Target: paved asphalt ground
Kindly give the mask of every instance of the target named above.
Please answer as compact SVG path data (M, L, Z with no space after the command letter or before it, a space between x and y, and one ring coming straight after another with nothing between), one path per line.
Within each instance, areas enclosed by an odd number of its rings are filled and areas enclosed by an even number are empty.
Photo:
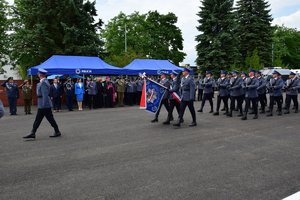
M180 200L184 199L193 200L279 200L300 191L300 114L291 114L287 116L267 118L263 115L257 120L242 121L238 118L228 118L223 116L215 117L207 113L208 108L201 114L197 113L198 127L194 128L187 127L191 120L190 113L186 112L186 121L181 129L176 129L171 126L163 126L162 121L167 117L163 108L159 124L151 124L152 115L141 110L137 107L129 107L78 112L65 112L54 114L64 137L52 139L47 136L53 133L49 124L44 120L38 132L36 141L26 142L21 137L29 133L34 119L34 115L7 116L0 120L0 200L7 200L13 199L20 200L82 200L141 200L145 199L162 200Z

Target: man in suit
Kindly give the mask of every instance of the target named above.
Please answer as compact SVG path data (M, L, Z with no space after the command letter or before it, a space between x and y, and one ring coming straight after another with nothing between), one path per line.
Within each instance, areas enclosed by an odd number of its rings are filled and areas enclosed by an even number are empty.
M159 108L156 113L155 117L151 122L153 123L158 122L158 117L160 113L160 111L162 107L162 105L164 105L168 113L169 113L170 108L169 105L169 100L168 102L169 94L168 89L170 89L170 86L171 84L168 78L167 80L167 74L163 73L162 73L160 78L161 78L159 83L165 87L167 88L167 90L164 95L162 99L162 101L159 107ZM173 117L171 117L171 122L173 119Z
M61 84L59 83L57 78L56 77L53 81L53 83L50 88L50 96L53 103L53 108L54 112L60 112L61 110L62 91Z
M200 110L197 111L199 112L203 112L203 110L206 100L208 100L210 104L211 109L209 113L213 113L213 100L212 100L214 93L214 88L215 82L213 78L212 77L212 73L211 71L207 71L206 74L206 78L204 78L202 85L204 89L204 93L202 102Z
M286 110L284 114L289 114L290 112L290 107L291 101L292 99L295 107L295 113L298 113L298 91L300 88L300 82L299 78L297 78L295 73L291 72L289 78L286 82L286 87L285 85L286 91Z
M195 108L194 110L195 92L195 87L196 87L193 79L190 75L190 70L186 68L185 68L183 72L183 77L181 80L181 99L180 110L179 119L178 123L177 123L172 126L180 127L183 122L183 118L186 107L188 106L191 114L192 116L193 122L188 126L192 127L197 126Z
M257 79L259 83L259 87L257 88L258 96L258 101L260 102L261 108L261 112L259 113L263 114L265 113L266 101L265 102L266 96L266 84L267 84L266 80L262 77L262 73L259 71L257 71L256 76Z
M17 99L19 98L19 94L18 85L13 81L13 77L9 77L2 85L4 87L5 87L8 100L9 104L9 110L11 115L17 115Z
M172 83L170 86L169 93L169 101L170 105L168 115L168 116L167 120L162 124L169 125L171 120L172 120L173 116L173 111L176 106L176 109L179 117L180 111L180 99L177 98L178 97L180 98L180 77L181 73L179 74L175 71L174 71L171 73Z
M223 101L225 110L225 115L228 115L229 112L228 103L229 94L228 87L230 84L229 79L226 78L227 72L228 71L222 70L220 72L220 77L217 82L217 85L219 89L219 92L217 100L217 109L215 113L214 114L215 116L219 115L219 111L221 103L221 101Z
M284 81L280 78L280 74L279 72L275 70L273 73L272 77L267 85L268 91L269 89L270 99L270 113L266 116L270 117L273 116L273 109L275 100L278 106L278 115L281 116L282 114L282 100L281 102L282 94L282 90L284 86Z
M237 107L240 112L241 113L237 116L239 117L243 116L243 108L242 110L243 99L242 84L243 80L238 76L239 72L235 71L232 72L232 77L230 81L229 91L230 91L231 102L230 107L230 111L228 115L230 117L234 116L233 115L233 111L235 106L235 101L237 101Z
M51 138L60 137L61 133L55 120L53 116L52 109L52 104L51 100L49 96L50 92L50 87L51 87L46 77L47 71L43 69L39 69L38 71L38 75L40 79L40 81L37 86L37 90L38 104L38 109L35 121L34 122L32 130L30 134L22 138L27 139L35 139L36 137L36 132L42 121L45 116L46 118L54 129L54 135L50 136Z
M254 116L253 119L258 119L258 105L257 107L258 99L258 95L257 88L259 87L259 83L257 79L255 77L255 70L250 70L249 75L249 76L244 82L243 87L245 91L245 95L246 103L244 111L244 116L240 119L245 120L247 120L247 114L250 107L250 101L252 104L253 108L253 112Z

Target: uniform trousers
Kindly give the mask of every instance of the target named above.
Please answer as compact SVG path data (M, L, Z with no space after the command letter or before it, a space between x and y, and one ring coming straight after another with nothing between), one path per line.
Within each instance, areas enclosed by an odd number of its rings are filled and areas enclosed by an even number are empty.
M198 99L197 97L198 101L202 101L203 97L203 89L198 89Z
M168 121L170 121L173 117L173 111L176 106L176 109L179 117L180 113L180 103L173 99L172 99L168 101L170 102L170 103L168 115Z
M266 103L266 99L265 101L266 97L266 94L259 94L258 96L258 100L260 103L262 110L263 111L265 111L265 108L267 104Z
M256 116L258 113L258 105L257 107L258 102L258 98L250 98L246 97L246 98L245 102L246 100L245 109L245 113L248 113L248 111L250 107L250 102L252 105L253 111Z
M212 101L213 95L215 93L204 93L202 102L201 107L201 109L203 109L206 101L207 99L209 101L211 108L212 111L213 109L213 99Z
M230 112L232 112L234 110L235 106L235 101L237 101L237 108L240 112L241 115L243 112L242 103L243 105L243 96L231 96Z
M56 110L61 110L61 98L59 97L53 97L53 109Z
M181 101L180 108L179 120L182 121L183 121L183 117L185 112L186 107L188 106L189 109L193 120L193 122L197 123L196 122L196 115L194 106L194 102L193 100L191 101Z
M282 100L281 102L282 96L270 96L270 112L272 113L275 101L277 104L279 113L280 112L282 112Z
M17 113L17 98L15 97L8 97L9 107L10 114L14 115L15 114Z
M71 95L66 95L66 102L68 109L69 110L73 110L73 96Z
M217 110L215 111L219 112L220 107L221 103L222 100L224 104L225 111L228 112L229 108L228 110L228 101L229 97L227 96L219 96L218 94L217 101Z
M293 101L296 111L298 111L298 95L286 95L286 109L289 110L290 108L291 101L293 100Z
M32 99L24 99L24 112L27 114L31 113L31 107Z
M169 113L170 108L168 99L166 98L167 99L163 99L156 113L155 117L157 120L160 113L162 106L163 105L164 105L168 113Z
M35 134L41 123L44 117L46 117L46 118L53 128L54 128L56 134L57 132L58 134L59 130L58 126L54 118L51 108L44 108L42 109L38 109L35 121L34 122L32 132L33 133Z

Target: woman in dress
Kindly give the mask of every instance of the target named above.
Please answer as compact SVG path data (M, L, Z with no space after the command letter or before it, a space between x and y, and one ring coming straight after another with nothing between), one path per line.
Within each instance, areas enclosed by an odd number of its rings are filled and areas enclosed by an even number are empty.
M78 105L78 110L80 111L84 110L82 108L82 104L85 91L84 85L81 79L77 79L77 83L75 85L75 93Z

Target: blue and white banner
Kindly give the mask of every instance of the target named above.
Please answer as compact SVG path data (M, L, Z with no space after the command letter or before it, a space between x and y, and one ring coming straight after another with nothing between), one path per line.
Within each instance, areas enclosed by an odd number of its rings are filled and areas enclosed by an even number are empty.
M147 79L146 82L146 87L144 87L146 106L146 110L153 113L156 113L159 108L159 107L164 96L166 91L166 88L158 83L154 81Z

